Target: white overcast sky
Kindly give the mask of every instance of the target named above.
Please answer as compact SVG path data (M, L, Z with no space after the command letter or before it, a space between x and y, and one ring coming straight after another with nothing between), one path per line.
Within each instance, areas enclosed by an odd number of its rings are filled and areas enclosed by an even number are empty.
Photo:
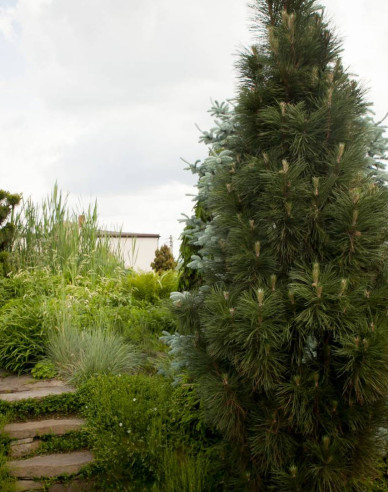
M122 227L123 231L160 233L162 244L172 234L176 245L183 225L177 222L182 212L190 213L192 202L185 194L193 192L194 177L185 168L179 157L192 161L206 157L207 149L198 143L199 135L194 123L205 129L212 125L207 113L211 99L223 100L234 96L236 78L233 66L238 49L253 40L248 30L250 13L245 0L0 0L0 187L39 200L50 192L55 182L72 197L72 203L88 203L97 198L101 223L110 228ZM388 110L387 86L388 82L388 0L321 0L344 42L344 61L370 90L369 99L374 102L377 117L382 117Z

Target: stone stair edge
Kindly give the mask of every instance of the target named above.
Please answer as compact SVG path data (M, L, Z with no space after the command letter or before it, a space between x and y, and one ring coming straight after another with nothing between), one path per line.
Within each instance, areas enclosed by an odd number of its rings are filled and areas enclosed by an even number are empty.
M87 465L93 462L93 454L89 451L76 451L68 453L56 453L45 455L39 455L28 459L8 461L8 468L12 476L21 479L46 478L53 478L65 475L73 475L77 474Z
M54 484L49 487L48 492L83 492L95 490L93 480L75 479L65 483L59 482ZM44 490L44 485L42 482L30 480L17 480L16 483L16 492L27 492L35 490L42 491Z
M95 460L90 450L79 450L68 452L57 452L40 455L34 452L41 442L39 438L48 435L62 436L74 431L80 431L86 424L85 419L74 416L53 413L40 418L13 422L5 425L1 432L7 434L11 440L10 444L15 453L9 456L7 465L10 472L16 479L16 492L23 492L46 489L42 479L53 478L55 483L48 488L49 492L80 492L88 490L95 490L89 482L77 474ZM13 375L0 370L0 401L11 403L26 400L34 400L76 392L75 388L58 379L36 380L27 375L21 376ZM65 476L67 477L65 482L60 478Z
M77 431L86 425L85 419L77 417L68 417L32 420L20 422L9 423L5 425L2 431L4 433L14 440L18 440L30 438L39 437L46 435L56 435L60 436L72 431Z

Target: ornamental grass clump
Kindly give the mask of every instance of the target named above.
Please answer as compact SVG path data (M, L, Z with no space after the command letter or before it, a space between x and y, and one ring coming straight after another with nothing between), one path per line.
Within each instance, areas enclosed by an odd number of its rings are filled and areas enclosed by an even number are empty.
M201 272L201 289L173 296L181 336L169 340L174 352L181 358L198 390L207 420L235 448L237 468L245 481L240 490L334 492L366 490L366 482L378 475L378 459L384 449L388 412L388 284L387 280L388 188L373 150L373 131L363 90L344 68L340 59L341 46L326 21L322 7L314 0L255 0L254 5L256 29L259 33L257 44L242 54L239 62L240 82L231 128L225 129L221 147L210 132L203 139L213 145L210 157L201 165L192 166L199 175L197 203L206 211L207 221L191 231L193 246L200 248L187 266ZM215 116L223 109L214 107Z
M69 323L65 323L57 330L52 332L49 337L47 351L49 359L53 362L60 376L71 383L78 384L84 382L94 375L103 374L108 375L127 374L136 373L141 364L142 359L140 353L123 339L120 335L102 327L98 327L90 330L79 329Z

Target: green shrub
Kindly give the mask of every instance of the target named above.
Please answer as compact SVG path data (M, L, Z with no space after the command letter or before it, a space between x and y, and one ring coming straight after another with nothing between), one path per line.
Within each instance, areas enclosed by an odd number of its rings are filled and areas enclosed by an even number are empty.
M15 480L9 475L6 463L7 461L7 455L9 444L9 439L8 439L0 434L0 488L1 492L13 492L15 489L15 483L14 485Z
M168 380L159 376L139 375L132 376L111 377L101 376L89 380L81 389L81 396L84 402L84 410L91 439L91 445L105 490L125 490L186 491L215 491L223 465L220 461L220 445L217 438L209 433L200 419L200 413L190 390L186 388L173 388ZM186 487L189 481L193 479L193 488L179 488L183 483ZM175 488L167 488L172 484ZM200 483L203 488L198 488Z
M144 330L150 334L162 334L163 331L175 331L176 325L175 320L168 306L159 302L155 305L144 304L137 306L133 306L129 320L131 324L139 324Z
M34 366L31 371L33 378L38 379L49 379L53 378L57 375L57 371L55 366L52 362L52 361L45 359L43 359Z
M76 392L74 393L66 393L58 395L53 395L40 399L32 399L34 398L12 402L0 401L0 418L2 415L6 416L9 421L24 421L32 419L55 414L62 415L70 415L79 412L82 405L79 394Z
M0 291L8 301L14 298L31 298L57 296L64 285L63 279L60 275L52 273L48 268L44 267L40 268L30 268L20 271L15 272L6 278L1 279L1 284Z
M139 369L141 361L140 355L133 347L126 343L121 336L100 327L91 331L81 330L66 322L59 330L51 333L48 343L48 356L54 364L60 376L72 383L78 384L97 374L119 374L132 373Z
M25 372L32 368L45 354L46 339L47 334L43 324L43 319L42 308L43 300L38 297L34 299L28 298L19 298L9 301L2 309L0 313L0 366L10 371L20 373Z
M34 451L34 455L40 454L38 455L57 453L62 453L85 449L88 447L88 434L86 430L79 431L72 431L60 436L56 435L45 435L40 437L40 446Z
M179 278L177 272L171 270L161 274L151 272L129 275L123 284L131 293L134 298L138 300L144 300L150 302L155 302L161 299L169 297L170 293L177 290Z
M1 412L1 407L0 410L0 492L12 492L15 490L14 483L14 479L9 475L6 463L9 452L10 444L10 438L6 435L2 433L4 425L7 423L7 417L5 413Z
M148 354L152 354L156 352L166 352L166 345L160 341L160 336L163 331L175 332L175 321L169 309L165 306L159 303L155 305L147 303L143 301L140 305L118 307L113 313L115 317L111 322L111 326L119 333L123 335L125 339L139 347L144 352Z

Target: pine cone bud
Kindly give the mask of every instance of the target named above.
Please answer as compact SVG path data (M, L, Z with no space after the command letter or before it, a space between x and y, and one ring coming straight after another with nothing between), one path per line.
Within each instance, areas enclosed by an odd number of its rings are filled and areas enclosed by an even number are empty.
M257 297L260 308L263 304L264 294L264 290L260 288L257 291Z
M348 282L348 280L346 279L341 279L341 290L339 295L342 296L345 292L347 288Z
M311 77L312 82L313 86L315 86L319 80L319 70L317 66L314 66L312 70Z
M252 219L250 220L249 221L250 229L253 230L254 230L254 220Z
M279 174L287 174L287 173L289 169L289 165L287 161L288 160L283 159L282 162L282 170L279 171Z
M292 34L294 30L295 17L295 13L291 13L288 17L287 25L288 25L289 30L290 30Z
M319 177L313 177L312 180L314 188L314 195L317 196L319 195Z
M223 294L225 300L228 300L229 298L229 293L228 291L224 291Z
M286 212L288 217L292 216L291 215L292 207L292 203L290 202L286 202L285 205Z
M259 257L260 255L261 246L260 241L256 241L255 244L255 251L256 257Z
M226 186L228 192L231 193L232 189L232 187L231 183L227 183Z
M359 192L357 191L356 191L352 193L352 200L354 204L357 204L359 202L360 196Z
M273 274L270 278L271 286L272 291L275 291L276 290L276 286L277 276Z
M316 287L318 286L319 278L319 263L315 262L313 265L313 282L312 286L314 287Z
M338 149L337 159L337 163L340 164L341 161L344 153L345 148L345 144L344 143L340 143Z
M330 442L330 438L328 436L324 436L322 439L323 446L326 451L329 449Z

